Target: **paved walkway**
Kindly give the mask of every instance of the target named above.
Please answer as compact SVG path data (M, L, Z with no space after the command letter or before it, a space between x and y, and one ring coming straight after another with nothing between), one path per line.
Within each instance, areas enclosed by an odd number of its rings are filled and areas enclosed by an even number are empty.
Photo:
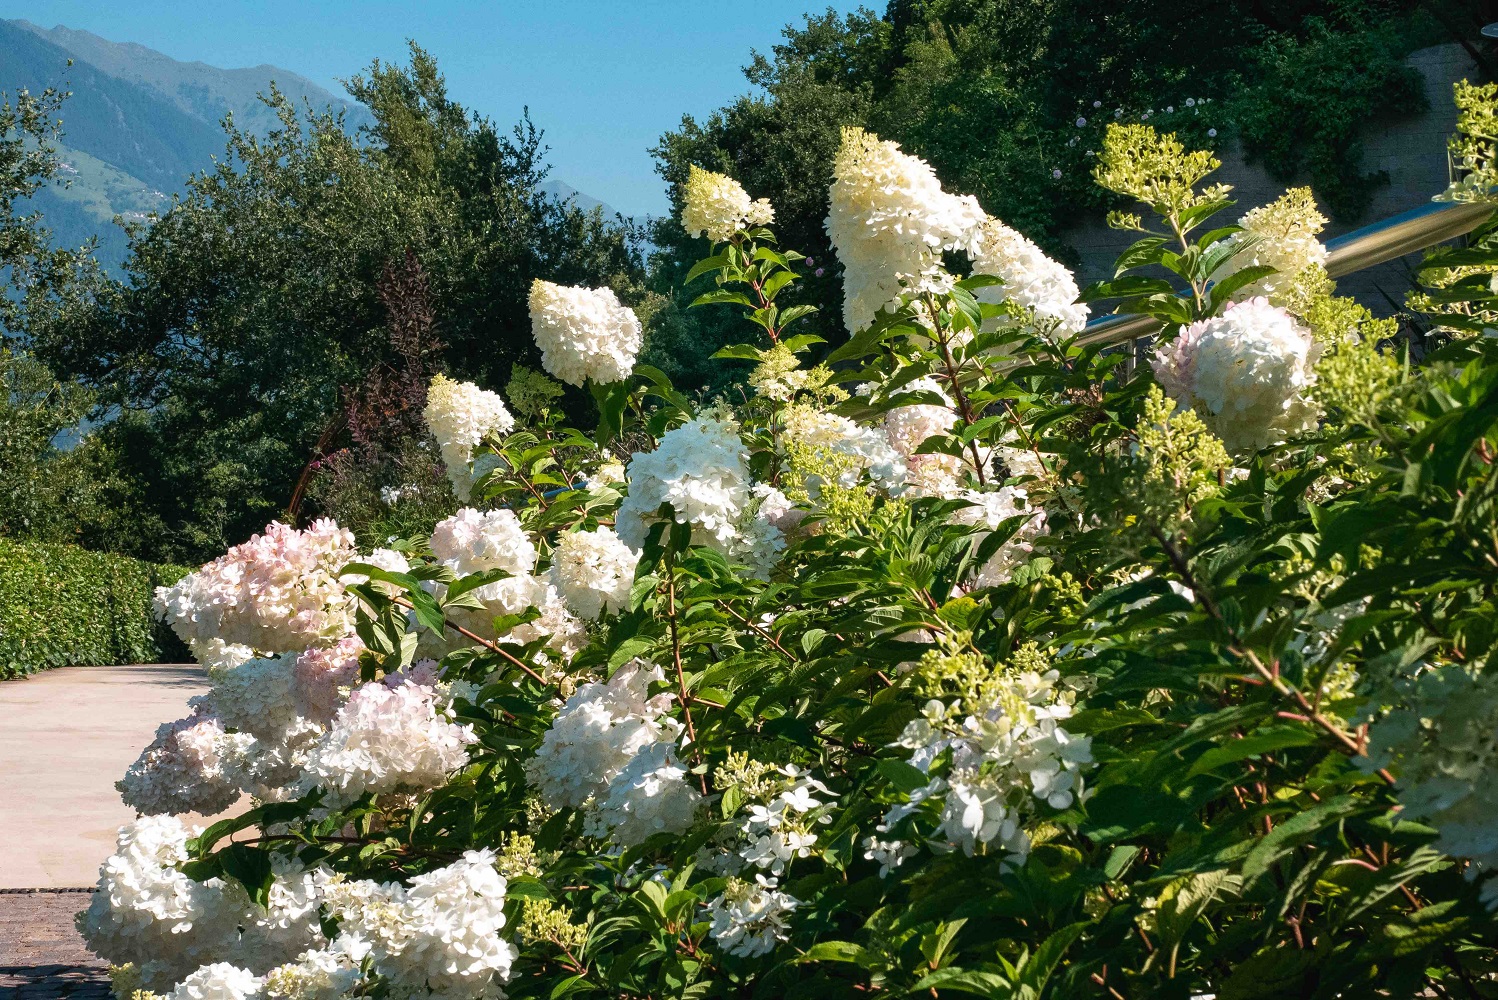
M84 887L95 884L100 863L112 852L118 828L135 817L113 786L153 737L159 724L188 715L187 699L206 690L206 678L197 666L62 667L0 684L0 845L0 888Z
M74 928L72 915L89 904L90 893L46 891L31 893L0 893L0 999L11 1000L109 1000L110 995L106 964L89 953Z
M101 862L112 852L117 829L134 817L113 786L153 737L159 724L187 715L187 699L206 690L206 679L197 666L153 666L60 668L0 684L0 892L0 1000L107 1000L106 966L87 951L73 926L73 915L88 905L89 893L55 891L94 885ZM17 888L52 890L40 892L11 892Z

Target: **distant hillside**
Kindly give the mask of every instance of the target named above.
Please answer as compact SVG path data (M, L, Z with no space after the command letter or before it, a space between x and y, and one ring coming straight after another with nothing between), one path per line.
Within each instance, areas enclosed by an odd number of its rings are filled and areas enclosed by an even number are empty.
M273 113L257 98L273 81L280 90L319 111L332 107L345 110L350 130L372 122L372 117L362 105L330 92L299 74L269 64L239 69L221 69L199 61L182 62L139 44L111 42L92 33L60 26L48 30L21 19L8 24L24 29L60 48L77 60L113 77L144 87L174 104L181 111L216 127L225 114L232 111L238 124L260 135L277 126Z
M130 221L144 221L150 212L165 211L190 174L210 168L226 147L220 119L230 111L240 125L261 136L275 124L274 116L255 95L268 91L272 82L295 101L318 109L344 108L350 130L373 120L364 106L335 96L300 75L271 66L226 71L200 62L183 63L135 43L113 43L90 33L61 27L47 30L25 21L0 20L0 90L60 88L73 92L63 110L62 184L40 192L34 200L61 245L79 245L93 235L100 236L100 256L110 267L123 261L127 247L124 232L112 222L116 214Z
M330 92L299 74L271 65L226 70L200 62L182 62L139 44L112 42L91 33L60 26L47 29L23 20L0 20L0 93L23 87L38 92L50 86L73 92L63 109L62 171L57 184L33 198L60 245L78 246L97 234L101 261L111 268L123 262L128 246L124 231L112 221L117 216L136 224L168 209L190 175L210 168L226 147L221 120L231 112L237 125L261 137L279 124L272 112L257 96L274 85L299 105L321 112L331 107L344 112L345 127L352 131L374 120L366 107ZM611 218L615 209L554 179L543 186L544 192L586 210L599 206Z
M152 186L173 191L187 173L207 165L209 156L222 148L222 138L215 124L184 112L144 87L112 76L79 59L70 67L67 63L72 54L12 22L0 21L0 80L7 89L25 87L37 92L49 86L73 90L74 95L65 107L63 117L67 144L114 166Z
M580 210L590 211L594 208L600 208L605 219L612 219L618 212L608 204L584 193L559 180L550 179L538 186L540 190L561 202L572 201Z

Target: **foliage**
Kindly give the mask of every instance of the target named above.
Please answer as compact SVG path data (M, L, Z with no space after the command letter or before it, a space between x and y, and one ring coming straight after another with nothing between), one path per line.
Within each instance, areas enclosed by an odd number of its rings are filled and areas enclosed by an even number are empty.
M1268 39L1245 77L1253 82L1235 102L1235 118L1248 154L1262 161L1274 177L1287 181L1304 175L1338 220L1356 220L1364 213L1377 187L1389 183L1385 172L1363 173L1361 136L1366 122L1426 107L1419 74L1404 63L1398 24L1364 25L1309 18L1304 37L1275 36Z
M106 549L115 539L132 531L124 525L119 507L128 497L128 488L115 471L109 447L80 427L93 400L79 385L60 382L32 356L0 346L0 470L0 536L37 541L80 542Z
M444 366L471 376L502 381L512 361L530 356L524 300L533 276L615 285L628 294L640 272L624 230L548 198L537 188L545 173L540 135L526 120L509 136L450 100L433 58L414 46L408 67L377 63L349 83L350 94L375 113L365 141L349 136L334 115L301 113L279 92L266 97L282 124L261 141L228 121L228 153L214 169L189 181L187 194L152 227L135 235L123 280L100 285L92 297L34 332L37 353L62 375L84 380L113 418L102 430L143 497L139 520L152 528L136 542L139 552L201 557L241 538L289 505L291 486L316 449L341 414L340 386L357 386L375 369L395 361L379 296L380 275L412 250L426 272Z
M89 434L85 420L94 397L76 381L58 379L29 349L29 332L76 298L96 271L92 245L77 250L57 249L39 213L19 214L21 203L57 180L59 114L67 95L51 89L36 96L22 89L0 102L0 536L41 541L77 542L108 549L133 528L120 513L129 500L129 487L116 472L113 452L107 444Z
M170 631L157 623L151 606L155 587L172 584L190 570L186 567L145 563L125 556L87 551L72 545L20 542L0 538L0 681L59 666L178 662L186 658L186 650Z
M1090 182L1104 124L1142 121L1199 144L1217 145L1234 133L1283 180L1306 175L1340 220L1357 218L1380 179L1363 173L1360 137L1377 116L1419 109L1418 76L1401 62L1410 47L1440 40L1421 5L1394 0L1347 0L1333 4L1231 2L1186 12L1150 1L891 0L882 18L865 9L842 17L830 11L784 29L784 41L754 58L744 72L754 91L701 120L687 115L653 150L678 210L690 165L726 172L778 206L781 238L812 258L801 299L827 312L840 298L839 271L824 229L832 153L843 125L863 125L930 161L945 184L976 195L985 208L1064 260L1072 256L1063 233L1117 203ZM687 314L675 290L703 247L670 218L656 225L652 289L670 299L649 324L646 359L683 384L721 386L724 375L681 348L698 341L712 351L732 340L720 317ZM1450 29L1464 39L1476 30Z
M699 306L743 314L752 339L720 353L756 363L750 396L699 407L650 365L593 392L601 414L592 440L548 413L486 436L472 455L476 503L404 550L278 582L274 601L238 586L308 542L280 527L165 596L181 629L200 628L200 599L260 622L358 619L357 635L238 666L132 770L144 783L254 791L251 809L195 837L159 816L126 830L82 928L132 984L153 990L237 976L234 998L335 974L334 996L558 997L931 996L1027 997L1489 995L1498 981L1493 770L1492 605L1498 593L1498 349L1490 338L1464 338L1417 366L1334 365L1321 419L1269 427L1268 444L1229 449L1210 424L1264 402L1316 412L1320 359L1375 346L1386 328L1321 286L1296 314L1254 295L1261 236L1213 218L1232 204L1201 168L1212 158L1150 131L1119 130L1098 178L1160 210L1108 282L1090 291L1164 323L1153 363L1130 376L1118 353L1030 312L1000 275L906 274L905 291L817 367L798 364L814 338L784 331L803 271L766 226L737 231L694 269ZM224 936L146 950L139 942L176 925L153 915L164 897L200 906L196 935L226 912ZM316 721L297 690L332 661L354 691ZM932 224L904 190L896 225L869 204L870 231L917 242ZM555 558L584 532L613 553L591 581ZM623 481L576 476L621 439L639 443ZM186 733L248 750L249 763L202 762ZM567 605L577 586L617 601L584 622ZM1213 355L1201 346L1214 324L1240 324ZM1221 396L1179 388L1227 370ZM293 928L290 941L264 947L261 927ZM302 761L272 780L255 760L285 761ZM924 211L946 212L951 196L927 190ZM632 586L620 586L617 556L636 561ZM317 604L305 614L280 596L291 589ZM1362 398L1351 380L1371 369L1378 379Z
M410 250L401 266L387 265L376 290L388 316L386 321L393 360L372 370L357 391L344 387L343 430L350 444L314 460L302 474L307 496L319 510L355 532L359 538L407 538L429 533L438 520L455 510L454 499L443 469L430 444L422 418L433 361L443 345L437 339L426 274ZM294 517L300 509L300 486L291 506Z

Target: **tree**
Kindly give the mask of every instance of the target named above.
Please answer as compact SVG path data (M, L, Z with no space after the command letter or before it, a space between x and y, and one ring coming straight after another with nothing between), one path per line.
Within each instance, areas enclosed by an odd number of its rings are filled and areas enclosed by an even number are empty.
M75 250L56 248L39 212L24 212L26 200L54 181L58 163L55 145L62 127L58 114L69 94L50 88L38 96L21 89L0 102L0 536L50 542L81 542L107 548L115 538L124 485L114 471L110 447L88 434L84 420L94 400L82 385L58 378L28 350L32 330L89 287L98 274L91 244Z
M1344 218L1356 218L1381 178L1363 174L1358 136L1373 116L1421 107L1417 75L1401 61L1412 46L1441 38L1434 20L1407 0L1251 3L1245 0L1193 7L1132 0L891 0L882 18L866 10L842 17L831 11L784 28L784 41L752 59L744 74L759 94L740 98L701 121L688 116L654 148L658 171L677 194L691 163L737 177L754 197L768 197L785 220L784 238L825 265L825 280L808 282L807 299L823 306L822 334L836 341L844 335L833 307L842 298L837 269L822 229L831 159L841 125L864 126L929 161L947 186L977 195L985 210L1019 229L1053 255L1074 264L1077 255L1062 238L1066 228L1115 204L1089 180L1104 126L1116 118L1149 120L1200 146L1220 147L1238 133L1246 151L1286 182L1308 173L1325 205ZM721 321L681 311L699 289L688 289L653 317L651 341L664 368L684 343L723 344ZM669 218L657 225L656 290L675 288L703 247ZM1266 73L1276 84L1246 86Z
M413 252L427 276L446 367L471 377L502 379L512 361L532 356L525 299L532 278L611 285L627 297L638 294L642 271L627 228L549 199L536 187L546 174L541 134L526 118L507 135L450 100L434 59L413 43L408 67L375 63L347 89L374 112L376 124L351 137L337 115L301 113L279 92L265 97L282 124L262 141L226 121L227 155L213 169L190 179L186 193L157 224L133 235L125 279L105 286L38 333L38 349L58 370L82 378L116 416L105 429L165 535L148 542L155 557L197 558L244 537L284 511L300 472L340 411L339 386L359 385L366 373L393 360L377 285L387 265Z

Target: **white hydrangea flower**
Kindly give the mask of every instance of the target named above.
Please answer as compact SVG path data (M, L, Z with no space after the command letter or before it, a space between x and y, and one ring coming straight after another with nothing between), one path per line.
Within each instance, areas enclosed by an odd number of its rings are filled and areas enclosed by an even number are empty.
M481 477L472 470L473 450L489 435L504 436L514 428L515 420L499 395L470 383L458 382L436 374L430 383L427 404L423 412L425 422L438 443L442 459L460 500L469 500L473 484Z
M728 955L751 958L768 954L779 943L789 939L789 915L800 905L800 901L777 889L778 881L757 875L754 884L732 879L725 891L710 902L708 914L711 922L709 933L719 948Z
M857 128L844 128L836 160L826 228L844 268L844 322L851 333L869 326L881 308L894 306L906 292L946 294L955 282L941 265L941 251L961 249L972 255L978 249L977 231L986 216L975 198L944 193L931 167L919 158L902 153L897 145Z
M886 835L927 801L940 802L938 846L960 849L970 856L992 846L1005 852L1007 863L1022 864L1031 844L1025 824L1034 819L1040 804L1062 810L1086 795L1081 770L1092 763L1090 738L1072 736L1060 724L1072 714L1073 694L1061 684L1059 672L1007 669L997 676L1003 682L992 694L992 702L963 709L958 702L929 701L918 718L910 722L894 745L914 751L909 763L927 773L942 753L951 752L952 771L948 779L936 777L887 811L878 831Z
M730 555L739 548L740 523L749 499L749 472L737 425L730 416L708 409L690 421L667 432L653 452L633 454L627 470L629 492L616 514L616 532L625 544L637 549L643 547L649 527L662 503L669 503L675 512L675 522L693 525L693 543L708 545Z
M771 572L786 548L786 538L771 512L767 512L763 503L753 506L753 515L741 523L741 543L735 555L748 566L752 576L757 579L768 580Z
M516 576L530 573L536 564L536 549L514 513L508 510L480 511L470 508L464 508L437 524L431 535L430 542L433 556L460 577L488 570L501 570Z
M339 945L333 948L309 950L298 956L296 961L278 966L266 974L264 987L267 997L290 1000L341 1000L357 986L361 978L359 964L368 946L351 950L350 945L361 942L356 935L340 935Z
M386 548L375 548L369 554L359 557L358 561L393 573L408 573L411 568L410 563L404 554L397 550ZM351 572L343 575L342 579L346 585L361 585L369 582L369 577L363 573ZM377 590L390 596L395 596L401 591L397 585L378 581L375 586Z
M744 188L733 178L692 165L683 192L683 207L680 220L688 235L695 237L706 235L715 243L726 242L739 232L749 227L766 225L774 219L773 207L767 199L751 200Z
M471 727L451 722L451 710L438 711L436 690L430 686L407 683L392 688L373 681L355 689L324 736L310 752L304 766L303 788L322 787L328 791L332 802L347 803L368 792L433 789L446 783L449 774L469 764L467 747L479 740Z
M471 590L465 596L479 603L479 608L451 605L447 609L448 620L485 639L502 639L522 644L544 638L548 649L569 660L586 642L586 630L581 620L568 608L559 591L546 577L525 574L502 579ZM500 635L494 628L495 617L525 614L532 607L539 616ZM461 648L467 640L455 640L456 646L450 647L435 638L430 649L435 656L453 648Z
M1229 305L1221 315L1198 321L1184 328L1174 340L1158 348L1152 362L1155 374L1166 393L1179 404L1195 408L1207 426L1231 451L1242 452L1270 446L1313 427L1317 418L1316 407L1304 394L1314 381L1313 366L1320 351L1309 331L1285 311L1261 297Z
M392 996L447 998L454 1000L500 1000L516 954L512 945L498 935L506 923L503 910L508 881L496 871L493 850L466 851L458 862L413 878L409 886L393 883L331 881L323 888L329 911L340 920L340 939L356 934L367 946L375 971L391 981Z
M784 437L796 440L800 445L853 459L853 465L841 476L840 486L849 487L856 485L860 472L867 471L877 485L889 492L898 492L903 485L907 471L907 465L900 453L893 447L882 429L862 426L846 417L821 410L809 405L794 404L783 410ZM809 492L815 497L818 491L816 483L810 483Z
M663 741L648 745L635 754L618 774L614 775L594 811L590 825L607 832L614 845L625 848L636 846L657 833L684 833L691 827L701 795L691 784L686 767L677 760L673 743Z
M814 828L831 820L826 814L814 819L811 815L825 804L816 795L831 795L826 786L793 766L779 769L784 780L768 800L750 804L744 816L741 833L743 841L737 852L743 861L778 876L796 859L810 857L819 839Z
M259 1000L264 980L249 971L225 962L221 962L202 967L183 980L170 995L170 1000Z
M915 845L896 839L884 839L870 834L862 843L864 850L863 857L880 865L879 876L885 878L894 870L899 867L907 860L919 853L919 849ZM879 832L884 832L882 825Z
M1491 779L1498 757L1498 676L1456 664L1426 669L1399 685L1400 705L1373 724L1369 731L1369 756L1356 762L1367 771L1393 767L1399 780L1396 790L1405 815L1427 821L1440 832L1433 846L1450 856L1472 860L1466 877L1485 880L1480 896L1489 908L1498 911L1498 785Z
M297 653L285 653L274 657L253 659L222 675L207 693L193 697L188 702L199 714L216 718L227 728L250 734L274 742L295 725L299 717L296 678Z
M561 535L552 556L550 579L570 608L584 618L596 620L604 614L621 610L628 602L640 553L620 540L611 528L601 527L591 531L573 531Z
M352 534L329 519L320 519L302 531L277 522L170 587L158 587L155 594L156 613L188 644L218 641L272 653L295 652L332 642L353 632L353 605L337 575L343 566L358 559Z
M188 644L194 658L211 677L224 671L232 669L256 657L255 650L242 644L226 643L222 638L214 637L191 639Z
M179 870L189 858L185 842L202 831L170 816L145 816L120 829L116 852L102 866L97 890L76 923L89 949L116 965L134 964L142 989L169 990L205 965L229 961L256 973L287 961L304 950L324 946L311 890L312 876L277 871L267 909L255 905L238 882L216 879L198 883Z
M1000 304L1008 302L1032 312L1043 333L1078 333L1086 326L1089 310L1085 304L1078 303L1079 290L1073 274L1063 265L1045 255L1036 244L998 219L989 217L983 221L973 256L973 273L997 276L1004 283L981 288L975 293L979 301Z
M993 587L1008 582L1013 573L1034 551L1033 541L1046 532L1047 523L1044 511L1029 504L1027 489L1014 486L1004 486L994 491L964 490L958 495L973 505L953 512L952 522L976 526L986 530L974 534L974 546L981 545L984 539L1002 523L1012 517L1029 515L1012 536L979 569L973 581L976 587Z
M610 458L598 464L591 478L593 485L610 485L623 484L626 480L626 470L624 464L616 459Z
M968 856L973 856L978 845L996 844L1020 864L1028 853L1029 841L1020 825L1018 814L1007 807L1006 799L1011 787L994 775L969 773L953 777L948 787L941 819L941 829L949 841L959 848Z
M1230 258L1213 277L1219 281L1251 266L1271 266L1277 271L1235 290L1232 299L1240 301L1263 296L1276 306L1288 307L1294 302L1298 282L1308 269L1326 266L1328 250L1317 237L1329 220L1319 212L1310 188L1302 187L1288 190L1272 203L1249 210L1237 221L1245 229L1229 238L1236 244L1246 247Z
M610 783L642 749L654 743L673 741L680 733L680 724L664 715L674 699L670 694L648 695L649 684L665 680L660 668L638 658L621 667L606 683L590 682L581 685L554 718L534 757L525 763L527 780L550 809L583 808L591 799L604 795Z
M1048 473L1041 459L1032 448L1002 445L995 449L995 457L1011 477L1021 477L1044 478Z
M632 371L642 343L642 327L633 310L621 304L611 289L561 286L538 279L533 282L529 300L533 336L542 353L542 363L546 370L564 382L579 386L590 380L598 384L608 384L627 378Z
M956 422L957 416L945 391L934 378L925 377L915 380L900 389L901 393L923 392L936 394L944 400L944 404L915 403L893 408L884 414L884 430L889 443L899 455L908 460L916 454L918 448L930 437L948 434Z

